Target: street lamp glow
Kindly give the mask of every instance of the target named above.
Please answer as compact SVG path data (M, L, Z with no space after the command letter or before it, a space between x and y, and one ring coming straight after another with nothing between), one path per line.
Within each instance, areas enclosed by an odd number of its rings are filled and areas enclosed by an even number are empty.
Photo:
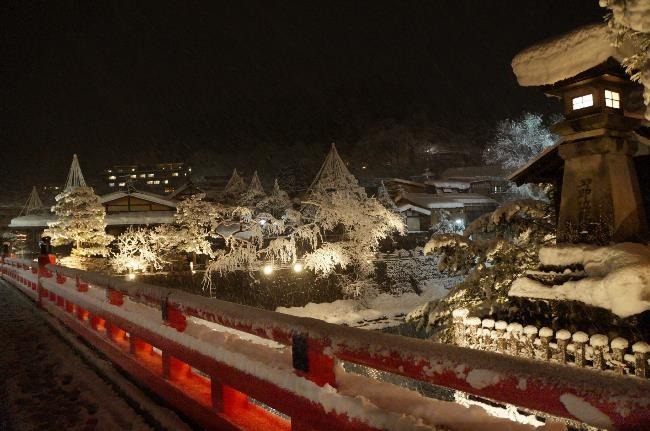
M297 273L301 272L303 268L303 266L300 262L296 262L293 266L293 271Z
M273 270L273 269L272 265L268 264L264 266L262 271L265 275L269 275L272 274Z

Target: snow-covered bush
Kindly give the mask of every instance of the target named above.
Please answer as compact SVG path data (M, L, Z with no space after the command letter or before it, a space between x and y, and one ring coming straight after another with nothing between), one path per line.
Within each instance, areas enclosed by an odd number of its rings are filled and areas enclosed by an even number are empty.
M451 323L451 310L458 308L468 308L476 315L484 315L508 306L508 291L513 281L527 270L535 267L539 264L538 253L540 247L555 243L555 219L552 206L542 201L525 200L506 203L492 213L484 215L469 225L463 236L451 234L434 235L425 247L425 253L439 254L444 269L448 271L470 272L465 281L454 288L447 297L430 306L430 311L427 317L430 332L438 339L448 340Z
M70 188L56 196L56 204L51 208L56 216L56 221L48 223L48 228L44 231L44 236L51 236L52 245L56 246L69 244L73 244L73 254L79 256L106 256L108 252L107 246L114 238L106 233L105 210L91 187L82 186Z
M386 278L390 289L390 293L398 295L407 292L421 293L426 282L440 275L437 259L430 256L414 256L404 258L385 260L385 268Z

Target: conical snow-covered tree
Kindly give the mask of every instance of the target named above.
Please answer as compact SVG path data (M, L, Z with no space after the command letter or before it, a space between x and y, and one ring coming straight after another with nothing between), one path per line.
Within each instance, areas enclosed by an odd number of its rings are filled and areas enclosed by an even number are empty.
M37 190L34 185L26 203L23 208L19 214L19 216L32 214L33 213L38 212L44 209L45 207L41 200Z
M235 168L224 190L224 196L226 200L238 200L241 196L246 190L246 186L244 181L242 177L238 173L236 168Z
M253 206L257 204L260 200L267 196L266 194L256 171L255 171L248 188L245 193L243 193L241 200L241 204L245 206Z
M106 234L105 210L91 187L86 187L76 154L75 154L70 170L64 191L55 197L56 203L51 210L56 214L57 220L49 223L43 235L51 237L53 245L58 246L73 243L73 254L79 256L108 255L107 246L112 240L112 236Z
M358 181L354 175L350 172L338 153L333 142L331 148L324 162L308 190L308 195L319 195L336 192L345 193L351 193L362 197L366 196L364 189L358 185Z

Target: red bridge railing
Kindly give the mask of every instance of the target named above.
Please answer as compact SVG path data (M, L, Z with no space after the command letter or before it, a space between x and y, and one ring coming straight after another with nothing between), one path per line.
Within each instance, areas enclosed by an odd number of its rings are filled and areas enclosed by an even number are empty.
M407 389L366 379L362 384L350 384L351 378L337 366L337 361L346 361L524 408L605 428L633 430L650 425L650 382L644 379L518 358L404 337L329 324L319 320L291 316L203 297L179 291L49 264L6 258L0 264L2 277L16 286L143 384L207 429L294 430L328 430L421 429L438 424L453 428L452 420L463 412L441 401L417 399L424 404L410 408L392 398L410 396Z

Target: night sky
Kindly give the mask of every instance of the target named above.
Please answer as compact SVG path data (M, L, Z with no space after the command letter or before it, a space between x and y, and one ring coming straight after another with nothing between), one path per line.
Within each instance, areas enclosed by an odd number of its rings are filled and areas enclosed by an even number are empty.
M526 46L583 24L603 19L597 0L454 1L243 1L227 2L42 1L3 1L0 7L2 108L0 134L3 176L17 179L20 188L39 182L63 182L72 153L78 153L88 178L112 164L143 161L210 160L216 173L228 172L235 165L253 168L298 163L309 153L320 159L329 142L336 141L343 154L375 124L388 119L399 122L417 115L457 133L483 133L504 117L516 116L527 110L551 114L557 107L537 90L519 88L510 67L511 58ZM16 188L3 180L3 187Z

